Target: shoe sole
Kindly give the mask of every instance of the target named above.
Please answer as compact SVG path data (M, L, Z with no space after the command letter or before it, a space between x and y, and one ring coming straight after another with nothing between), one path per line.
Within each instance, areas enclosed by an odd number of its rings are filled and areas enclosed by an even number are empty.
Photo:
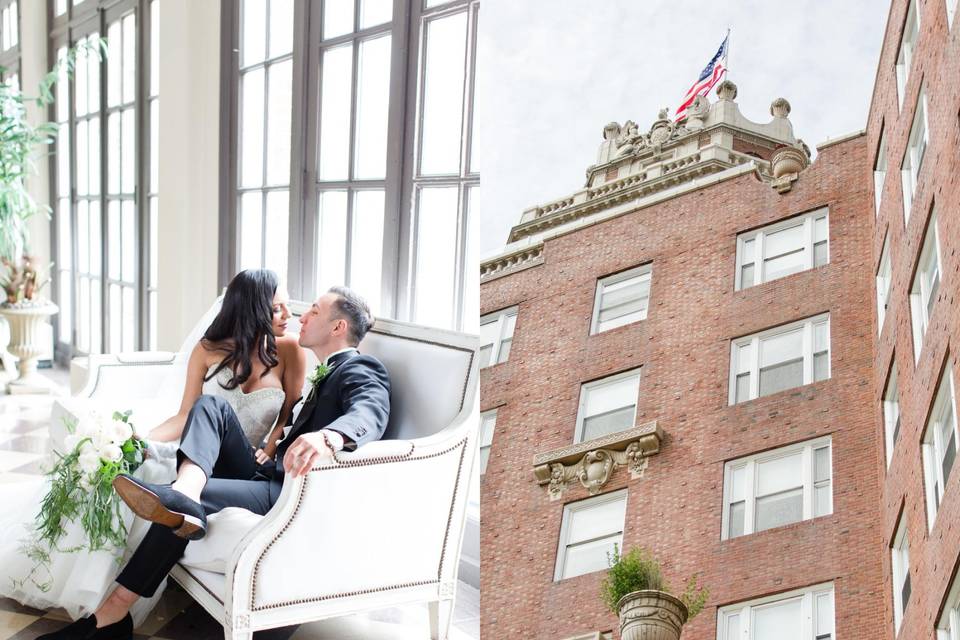
M164 506L158 495L122 476L117 476L113 482L113 486L118 495L136 515L146 520L166 526L172 529L177 536L190 540L196 540L205 536L205 530L201 523L196 517L171 510Z

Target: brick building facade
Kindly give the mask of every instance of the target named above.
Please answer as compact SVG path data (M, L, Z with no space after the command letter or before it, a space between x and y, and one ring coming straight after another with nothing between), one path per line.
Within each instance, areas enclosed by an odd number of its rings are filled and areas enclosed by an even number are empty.
M608 125L585 188L563 199L525 211L502 253L481 264L482 397L485 472L482 484L482 637L551 639L617 637L617 619L599 601L605 551L614 542L651 549L676 588L692 573L711 589L708 606L683 629L687 640L931 638L960 640L960 609L955 577L960 548L960 473L950 473L957 440L956 407L948 371L960 376L949 342L960 338L954 303L960 265L957 166L960 57L944 0L893 1L866 131L821 145L812 164L806 144L794 137L786 100L773 101L770 124L750 123L739 114L733 83L720 85L716 103L702 98L679 128L662 115L646 133L632 123ZM911 202L906 226L902 188Z

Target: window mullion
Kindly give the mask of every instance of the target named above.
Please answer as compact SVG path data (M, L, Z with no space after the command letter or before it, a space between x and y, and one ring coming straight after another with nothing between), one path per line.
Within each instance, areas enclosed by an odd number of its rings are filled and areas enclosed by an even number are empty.
M749 398L759 398L760 357L760 345L761 341L758 335L751 339L751 361L752 367L750 379L750 391Z
M815 480L814 475L814 460L813 449L811 445L806 445L802 451L802 464L801 469L803 492L802 520L806 520L814 517L814 484Z
M756 459L752 459L746 464L744 478L744 495L745 499L744 512L744 535L754 533L756 490L755 477L756 463Z
M811 384L814 380L814 375L813 354L815 349L813 335L813 323L808 321L803 324L802 336L803 360L803 376L804 384Z
M764 254L765 250L764 246L765 242L765 233L761 231L757 233L754 250L755 256L754 269L756 285L765 282L765 269Z

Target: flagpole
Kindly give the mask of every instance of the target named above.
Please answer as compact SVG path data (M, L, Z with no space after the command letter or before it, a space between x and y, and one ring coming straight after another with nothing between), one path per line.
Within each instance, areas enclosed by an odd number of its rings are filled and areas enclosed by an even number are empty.
M727 41L727 60L726 69L725 73L729 71L730 66L729 63L730 57L729 53L730 49L730 40L731 28L732 27L728 26Z

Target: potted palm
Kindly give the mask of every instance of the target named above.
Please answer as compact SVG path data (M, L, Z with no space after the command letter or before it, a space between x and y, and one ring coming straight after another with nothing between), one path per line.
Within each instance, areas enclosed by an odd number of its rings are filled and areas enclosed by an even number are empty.
M679 597L670 593L670 588L663 576L660 565L647 551L641 548L634 548L621 556L616 545L612 556L608 556L610 567L601 587L602 600L610 610L620 617L620 640L679 640L683 624L702 610L709 595L707 589L697 587L695 575L688 580L684 591Z
M92 44L84 44L70 50L40 82L38 97L27 99L18 88L8 83L0 83L0 275L0 285L5 293L0 306L0 315L8 322L10 338L7 350L19 359L19 377L8 385L8 392L46 391L48 386L36 377L37 358L44 350L41 340L43 325L50 316L58 312L57 306L39 295L44 283L27 249L29 242L27 220L41 211L49 216L49 208L38 204L27 189L27 178L36 172L33 155L54 141L58 126L55 122L31 123L26 105L31 101L41 108L48 108L54 98L52 87L63 75L68 76L73 72L78 54L101 56L105 50L105 40Z

